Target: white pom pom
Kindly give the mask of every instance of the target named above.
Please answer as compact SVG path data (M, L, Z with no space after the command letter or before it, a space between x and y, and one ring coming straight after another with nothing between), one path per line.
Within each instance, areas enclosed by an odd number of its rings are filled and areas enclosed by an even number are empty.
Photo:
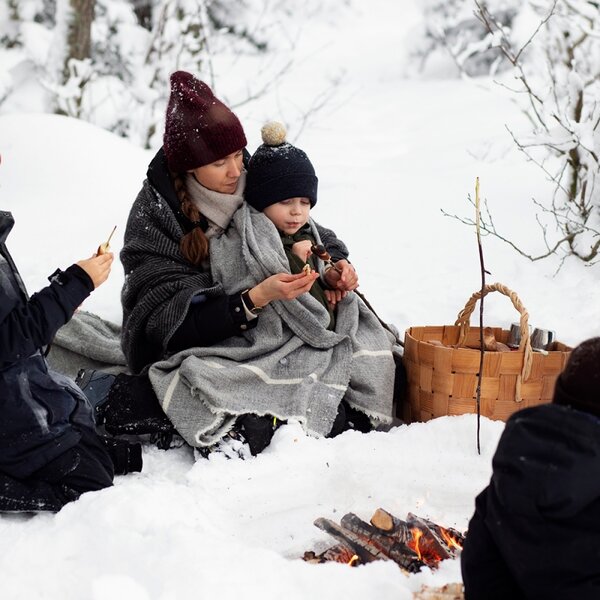
M281 122L271 121L264 125L261 130L262 139L265 144L271 146L278 146L286 142L286 134L287 132L285 127Z

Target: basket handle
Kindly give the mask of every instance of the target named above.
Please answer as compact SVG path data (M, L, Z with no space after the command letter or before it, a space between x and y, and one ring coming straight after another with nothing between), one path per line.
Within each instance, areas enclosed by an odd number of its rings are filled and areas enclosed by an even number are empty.
M522 380L526 380L530 375L532 363L532 352L528 322L528 312L515 292L511 290L503 284L497 282L492 284L486 284L483 289L474 293L467 302L464 308L458 315L455 325L460 327L458 346L464 345L470 326L469 320L474 310L477 300L493 291L497 291L508 297L511 301L514 307L520 314L520 324L521 338L518 350L524 353L524 360L521 375L519 378L517 389L517 401L521 401L520 394L520 384Z

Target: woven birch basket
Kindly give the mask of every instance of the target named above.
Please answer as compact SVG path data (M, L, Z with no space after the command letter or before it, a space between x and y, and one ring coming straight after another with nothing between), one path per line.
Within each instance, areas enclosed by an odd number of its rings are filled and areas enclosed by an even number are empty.
M476 394L481 356L480 349L470 349L463 346L479 343L480 333L479 328L470 328L469 320L477 302L482 296L481 290L471 296L453 326L436 326L410 327L405 334L404 363L407 371L408 392L403 411L404 422L425 421L435 417L477 412ZM484 286L483 297L494 290L506 295L520 315L521 342L518 349L508 352L484 351L480 398L480 411L482 416L505 421L514 411L551 401L556 379L566 364L571 348L555 340L546 353L532 351L527 311L516 294L501 283ZM496 341L506 344L510 332L501 328L492 328Z

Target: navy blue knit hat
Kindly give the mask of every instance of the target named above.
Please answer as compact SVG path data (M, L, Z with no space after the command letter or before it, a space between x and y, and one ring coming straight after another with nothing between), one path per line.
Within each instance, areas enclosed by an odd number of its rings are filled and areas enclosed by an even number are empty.
M247 142L242 126L238 118L228 107L215 97L210 87L186 71L177 71L170 76L171 90L167 109L163 145L169 168L174 172L181 173L209 164L225 157L245 147Z
M313 167L305 152L286 141L286 129L281 123L269 122L261 130L262 138L264 143L258 148L249 161L244 196L245 200L257 210L262 211L268 206L289 198L300 197L305 197L309 199L312 207L316 204L318 181Z

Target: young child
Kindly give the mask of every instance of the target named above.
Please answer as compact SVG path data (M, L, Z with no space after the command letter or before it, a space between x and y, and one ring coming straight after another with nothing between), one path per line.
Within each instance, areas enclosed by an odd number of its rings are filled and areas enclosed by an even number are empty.
M268 217L278 230L292 274L299 274L309 265L311 271L319 271L318 259L311 250L316 243L309 223L310 211L316 204L318 181L314 168L305 152L286 141L286 129L280 122L269 122L261 130L263 143L252 156L248 165L245 199L248 204ZM309 293L326 308L330 315L329 329L335 329L335 306L349 291L357 287L358 281L354 268L346 261L342 261L339 267L327 266L324 277L315 280Z
M83 493L111 486L114 473L141 469L141 447L104 440L96 432L91 406L73 381L49 369L44 354L44 347L51 343L57 330L69 320L77 308L93 290L108 278L114 255L108 253L82 260L63 271L58 270L50 276L50 284L29 299L21 278L5 244L14 223L11 213L0 211L0 511L58 511L66 503L76 499Z
M248 204L265 215L277 228L292 274L298 274L304 272L319 271L319 258L313 251L316 241L309 222L311 209L316 205L317 199L318 180L313 165L304 151L287 142L285 126L278 122L268 122L261 130L263 143L252 156L248 164L245 199ZM334 266L331 262L325 267L324 276L316 279L308 292L326 308L330 316L327 329L335 330L335 307L349 292L358 286L358 279L354 268L345 260ZM330 435L335 436L346 428L355 428L366 432L372 428L365 414L355 410L342 400ZM241 296L246 306L246 297Z

